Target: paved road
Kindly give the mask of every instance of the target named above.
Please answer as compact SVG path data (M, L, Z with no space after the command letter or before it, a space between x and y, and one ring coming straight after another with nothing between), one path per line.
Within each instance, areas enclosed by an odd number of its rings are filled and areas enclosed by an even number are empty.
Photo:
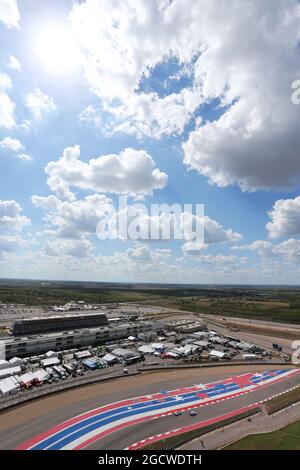
M121 386L114 383L99 386L87 387L88 393L82 389L46 399L0 415L0 448L4 449L15 448L21 443L65 420L84 412L108 403L145 394L151 394L164 389L170 390L182 386L192 385L201 381L205 383L229 377L247 370L244 366L240 371L226 366L222 371L213 368L209 371L185 371L173 373L155 374L138 378L122 379ZM146 423L131 426L125 430L112 434L109 438L105 438L89 447L100 449L124 448L137 441L158 433L188 424L208 418L218 416L285 390L299 383L299 376L269 386L264 389L212 405L208 405L199 409L197 417L192 418L185 412L179 417L172 416L153 420ZM267 370L279 368L264 365L264 369L260 366L248 366L248 370ZM67 396L69 400L63 400ZM72 398L76 395L76 399Z
M283 351L288 354L292 354L294 351L291 346L293 340L284 338L278 338L278 337L259 334L252 332L246 332L242 331L234 332L230 331L224 324L224 326L207 321L207 325L213 330L221 334L230 336L237 339L266 348L268 350L274 351L273 346L273 342L281 346Z
M125 448L134 443L160 433L176 429L198 422L220 416L232 411L237 410L246 406L263 400L275 394L280 393L300 383L300 377L296 376L263 389L214 404L202 407L197 409L197 416L191 417L188 412L184 412L180 417L169 416L142 423L136 425L130 426L130 430L127 428L114 433L89 446L88 449L116 450Z

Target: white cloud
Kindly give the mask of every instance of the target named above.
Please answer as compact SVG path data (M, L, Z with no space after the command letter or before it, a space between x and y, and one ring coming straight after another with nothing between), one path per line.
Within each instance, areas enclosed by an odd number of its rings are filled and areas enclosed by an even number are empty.
M205 244L209 244L227 242L234 242L242 239L242 234L235 232L231 229L224 229L220 224L206 216L204 219L204 234Z
M300 240L291 238L280 243L276 244L267 241L259 240L247 245L231 247L236 250L249 250L255 253L264 258L270 258L279 257L288 262L300 262Z
M46 242L43 248L43 253L48 256L55 257L60 257L64 256L78 258L91 258L93 251L93 244L88 240L83 239L79 240L52 240Z
M176 206L161 205L156 207L155 213L150 211L143 205L137 204L129 205L114 213L107 222L109 231L114 237L125 240L138 241L150 241L185 240L184 250L202 250L212 244L228 242L235 242L242 239L242 235L229 229L225 229L215 221L206 216L201 217L187 212L181 212L181 206L178 205L179 213Z
M216 244L221 243L232 243L240 240L243 238L241 234L233 231L232 229L225 229L217 222L207 216L202 218L204 230L204 244L198 241L188 241L182 245L181 249L186 256L199 256L208 245Z
M93 92L101 99L104 110L112 115L109 123L111 132L119 132L131 134L146 135L158 138L165 134L181 134L202 100L201 94L196 86L185 87L176 93L171 93L166 96L160 96L154 91L148 93L138 89L141 81L151 75L152 69L161 62L167 61L179 51L175 40L176 32L176 27L173 21L164 15L165 5L161 2L143 2L139 0L135 1L97 2L90 0L74 6L70 18L74 34L82 48L83 60L87 80ZM170 34L173 26L175 28L174 35ZM189 62L193 56L189 55Z
M56 105L52 97L50 97L42 92L39 88L35 88L34 92L30 92L26 94L25 99L25 104L32 114L35 121L38 122L42 120L43 116L47 114L56 110Z
M128 134L136 135L141 138L144 134L150 137L160 138L164 135L173 135L182 134L186 125L191 119L195 111L203 99L193 90L184 89L183 91L161 98L155 93L147 94L143 93L131 98L119 106L105 108L116 118L111 120L111 133L118 132Z
M17 236L11 235L0 235L0 255L7 252L13 252L18 248L24 246L26 242L21 238Z
M6 90L12 87L12 83L10 77L5 73L0 72L0 90Z
M15 103L12 101L7 92L8 89L11 88L11 81L7 74L0 72L0 127L4 127L10 129L15 125L14 113L15 107Z
M33 161L33 157L30 155L26 153L21 153L17 155L17 158L24 162L31 162Z
M20 15L19 12L17 2L16 0L0 0L0 21L1 21L9 28L19 28Z
M224 114L213 122L200 121L184 145L185 163L219 186L238 185L244 190L296 187L300 180L300 168L298 154L300 139L298 130L299 108L291 104L291 83L299 77L299 32L300 4L293 0L247 0L246 15L244 3L231 0L177 0L172 2L133 0L100 1L87 0L74 5L70 18L73 31L81 47L86 79L92 91L100 98L102 108L117 119L111 122L112 131L143 134L159 137L163 134L180 134L201 103L220 102ZM143 80L151 75L158 64L176 59L191 83L175 93L160 96L153 90L142 89Z
M134 263L157 264L165 261L170 255L170 250L159 250L161 249L152 250L149 246L145 245L138 245L133 248L129 248L126 253L130 261Z
M241 262L244 262L244 260L232 255L227 255L219 254L215 255L211 254L203 255L198 252L196 256L195 257L196 260L201 262L205 264L214 265L215 268L220 265L221 266L225 266L223 265L229 266L233 264L237 265Z
M98 129L104 129L105 125L102 118L101 117L99 111L92 105L90 105L87 107L80 113L79 118L79 122L85 124L91 124L97 128Z
M294 199L280 200L276 201L272 210L268 214L272 220L266 226L269 233L270 238L300 236L300 195Z
M85 197L83 200L67 201L62 201L52 195L47 197L32 196L32 201L35 206L45 211L45 221L48 227L46 231L47 235L55 236L56 238L75 239L79 239L90 234L95 234L97 225L104 213L104 205L110 202L104 195L93 195Z
M70 189L71 187L78 188L95 192L104 192L126 194L134 196L143 196L151 193L156 189L160 189L167 185L167 175L156 168L152 157L145 151L128 148L117 154L106 155L91 159L86 163L80 160L80 146L74 146L64 150L63 155L59 160L48 162L45 170L48 176L48 184L52 191L59 197L74 200L74 196Z
M5 137L1 142L0 140L0 147L6 150L7 150L14 152L18 152L24 150L24 146L23 145L18 139L12 138L8 136L9 137Z
M17 71L21 71L21 64L17 57L13 56L15 55L10 55L7 61L6 65L11 69Z
M256 240L250 244L237 246L233 246L232 249L235 250L249 250L256 253L261 256L264 257L269 257L273 255L273 246L270 242L262 240Z
M300 259L300 240L294 239L289 239L279 244L274 246L274 253L287 258L291 260L291 261Z
M30 223L30 219L22 214L22 209L20 205L16 201L12 200L0 200L0 230L4 232L17 231L22 230L24 226L28 225Z
M245 4L238 2L226 2L229 6L221 16L216 9L216 14L204 15L207 46L195 65L195 71L197 78L202 84L204 94L207 99L218 98L229 107L222 117L210 123L205 123L193 132L183 146L185 157L184 161L189 167L197 170L211 182L221 187L236 184L244 190L250 191L258 189L291 188L296 186L300 179L300 170L298 152L300 137L298 132L299 108L291 104L291 83L299 73L298 45L299 39L299 4L293 1L272 1L263 2L249 1L247 8L248 15L241 14Z
M18 159L24 162L32 162L33 160L32 156L28 154L23 152L25 149L24 145L17 139L16 138L12 138L8 136L3 139L0 143L0 148L4 149L6 151L13 152Z

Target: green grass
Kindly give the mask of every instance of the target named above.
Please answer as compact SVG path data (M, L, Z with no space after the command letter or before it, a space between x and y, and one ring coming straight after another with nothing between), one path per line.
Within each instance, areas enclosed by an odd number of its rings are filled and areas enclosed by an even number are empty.
M7 286L0 286L0 302L20 304L35 306L48 306L58 304L63 304L73 300L77 301L81 300L87 303L102 303L133 302L137 302L146 300L157 299L157 295L145 294L140 292L121 290L112 290L95 287L69 286L64 287L56 286L51 286L47 287L41 286L17 286L13 287Z
M300 401L300 388L297 388L272 399L266 402L265 405L266 410L268 414L272 414L289 406Z
M264 434L260 434L249 436L227 447L223 450L300 450L300 420L278 431L270 433Z
M300 298L299 291L295 290L293 294L283 291L275 297L272 292L266 291L265 305L260 304L261 298L247 296L242 297L243 301L242 303L239 296L228 298L222 297L222 293L218 294L221 296L209 297L207 304L201 303L201 297L188 298L184 297L180 297L164 298L158 302L154 302L158 305L171 307L186 311L198 313L204 313L218 315L222 317L228 317L245 318L286 323L300 324ZM286 301L289 304L286 306L273 304L274 300ZM251 301L247 304L247 298ZM252 302L257 300L257 304ZM266 301L270 301L270 305ZM200 301L198 304L198 298Z

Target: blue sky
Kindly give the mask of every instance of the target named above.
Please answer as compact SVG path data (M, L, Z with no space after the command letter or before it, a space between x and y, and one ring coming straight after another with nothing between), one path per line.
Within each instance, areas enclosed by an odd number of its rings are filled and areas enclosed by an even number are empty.
M0 277L12 277L117 281L214 283L298 283L300 254L299 139L299 107L291 102L291 83L300 78L299 62L298 1L248 0L249 18L241 17L243 2L204 0L190 9L190 0L115 1L22 1L0 0ZM149 208L152 203L204 204L204 246L199 249L183 240L154 241L100 240L95 236L97 221L101 215L101 204L110 201L118 209L118 196L128 194L130 204L141 201ZM258 20L263 14L266 22L258 27Z

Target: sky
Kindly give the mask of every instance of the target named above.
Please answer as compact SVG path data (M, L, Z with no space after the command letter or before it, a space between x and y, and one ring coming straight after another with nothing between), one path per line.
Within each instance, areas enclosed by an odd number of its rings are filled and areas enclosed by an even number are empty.
M296 81L300 79L300 4L296 0L111 0L0 0L0 278L19 278L95 281L213 284L300 284L300 105L292 99ZM193 215L191 220L202 222L204 238L201 243L186 237L154 240L148 237L124 237L117 222L136 204L143 204L149 215L138 212L138 226L148 234L151 223L162 229L174 216L165 210L156 217L151 212L152 204L179 205L183 208L179 227L187 227L184 204L203 205L205 215ZM102 239L97 234L97 226L104 218L115 235ZM120 196L127 196L127 207L120 208ZM107 215L105 207L114 207L114 214Z

